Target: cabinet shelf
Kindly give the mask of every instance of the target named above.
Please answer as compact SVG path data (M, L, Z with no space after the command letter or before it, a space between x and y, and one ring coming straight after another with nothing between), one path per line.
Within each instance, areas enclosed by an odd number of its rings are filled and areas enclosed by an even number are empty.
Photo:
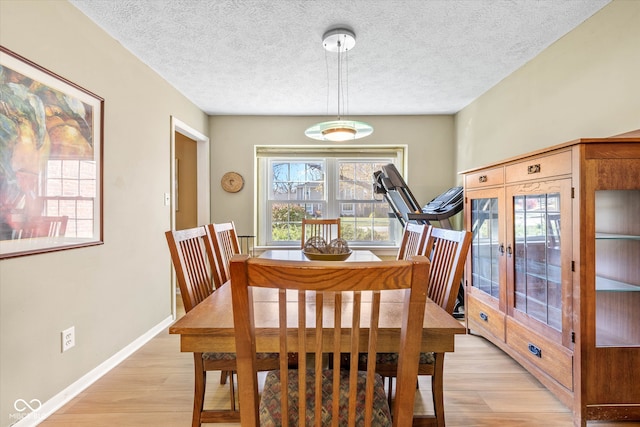
M604 233L596 233L596 240L640 240L640 236L638 235L626 235L622 234Z
M640 286L635 285L614 280L598 276L596 276L596 291L601 292L640 292Z
M630 339L625 339L625 337L620 337L613 334L608 330L601 329L597 329L596 333L598 337L597 346L600 347L633 347L637 346L636 342Z

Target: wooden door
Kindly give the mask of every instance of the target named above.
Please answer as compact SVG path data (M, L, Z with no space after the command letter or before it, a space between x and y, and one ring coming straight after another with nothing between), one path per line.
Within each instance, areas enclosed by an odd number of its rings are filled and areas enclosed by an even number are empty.
M197 189L197 142L177 132L175 134L175 145L176 191L175 210L176 208L176 230L193 228L199 225L197 215L198 204Z

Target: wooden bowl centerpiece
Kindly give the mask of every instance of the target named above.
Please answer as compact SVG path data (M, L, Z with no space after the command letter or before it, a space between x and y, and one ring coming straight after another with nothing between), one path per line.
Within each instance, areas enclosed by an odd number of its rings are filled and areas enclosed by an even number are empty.
M303 250L304 255L311 260L336 261L343 261L350 257L352 252L349 248L347 242L343 239L337 238L328 243L321 236L313 236L306 241Z

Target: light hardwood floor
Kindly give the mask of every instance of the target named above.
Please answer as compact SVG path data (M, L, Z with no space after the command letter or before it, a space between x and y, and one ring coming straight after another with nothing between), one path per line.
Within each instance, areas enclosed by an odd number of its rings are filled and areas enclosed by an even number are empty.
M95 426L131 426L170 427L190 426L193 390L193 356L179 351L179 338L164 331L130 357L39 425L48 427ZM456 337L456 351L447 355L445 361L445 408L447 427L573 427L570 411L518 364L489 342L477 336L466 335ZM208 396L205 405L222 408L228 407L228 386L219 385L219 373L213 372L208 375ZM432 409L429 377L420 377L416 406L416 413L429 413ZM615 423L602 422L588 424L595 427L623 427L640 426L640 422ZM221 427L237 427L241 424L216 424Z

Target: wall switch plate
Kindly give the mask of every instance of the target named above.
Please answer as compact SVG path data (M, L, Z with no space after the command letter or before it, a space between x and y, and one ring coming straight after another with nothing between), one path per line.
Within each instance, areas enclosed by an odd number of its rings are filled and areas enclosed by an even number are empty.
M62 352L64 352L75 346L75 327L73 326L61 332L61 348Z
M170 194L168 193L164 193L164 205L166 206L170 206Z

